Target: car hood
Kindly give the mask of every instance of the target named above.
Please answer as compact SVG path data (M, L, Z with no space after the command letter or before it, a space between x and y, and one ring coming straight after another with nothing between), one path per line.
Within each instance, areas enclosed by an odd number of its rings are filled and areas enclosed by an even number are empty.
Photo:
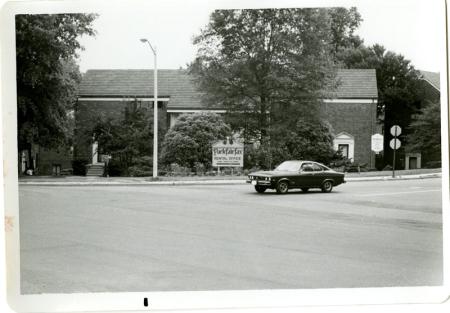
M259 172L254 172L247 175L254 176L266 177L283 176L295 175L299 174L297 172L281 171L257 171Z

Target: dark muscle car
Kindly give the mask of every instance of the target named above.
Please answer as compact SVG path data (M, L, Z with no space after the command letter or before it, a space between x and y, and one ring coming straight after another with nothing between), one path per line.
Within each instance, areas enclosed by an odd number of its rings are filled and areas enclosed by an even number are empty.
M324 192L331 192L334 186L335 186L345 183L344 177L344 173L337 172L329 168L322 164L312 161L286 161L282 163L272 171L261 171L248 174L248 178L247 183L254 185L255 189L258 193L262 193L269 189L274 189L281 194L287 193L289 189L298 188L305 192L306 192L311 188L319 188Z

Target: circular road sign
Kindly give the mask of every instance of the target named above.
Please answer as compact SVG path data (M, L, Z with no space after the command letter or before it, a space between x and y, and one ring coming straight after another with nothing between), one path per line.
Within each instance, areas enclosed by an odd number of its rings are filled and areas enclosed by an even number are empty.
M390 147L395 150L399 148L400 148L401 144L400 140L395 138L396 139L392 139L390 142Z
M390 132L392 136L399 136L401 134L401 130L400 126L396 125L395 125L391 127Z

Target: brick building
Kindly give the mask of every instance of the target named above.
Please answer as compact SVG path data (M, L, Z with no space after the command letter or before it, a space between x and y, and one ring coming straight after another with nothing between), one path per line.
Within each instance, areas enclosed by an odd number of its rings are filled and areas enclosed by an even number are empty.
M377 89L376 74L375 70L369 69L344 69L338 71L337 75L339 83L334 99L324 99L324 118L328 120L332 126L335 133L334 146L335 150L341 149L348 158L357 163L366 164L371 168L375 168L375 156L371 149L371 136L377 133L381 133L381 125L377 124Z
M78 99L75 110L76 127L74 157L88 160L93 163L99 162L99 158L96 154L96 143L92 141L92 137L87 135L88 131L99 115L119 118L125 107L131 103L149 108L153 108L153 70L88 70L84 76L80 86ZM371 135L381 132L376 122L377 91L376 74L374 69L355 69L353 70L339 70L337 76L339 83L333 99L323 99L323 116L330 122L336 134L334 142L335 149L341 149L346 156L354 162L365 163L373 169L375 162L375 157L371 149ZM174 124L178 116L184 113L190 113L202 111L210 111L218 113L226 113L223 108L208 108L201 101L201 95L196 89L191 79L184 70L158 70L158 119L161 126L166 130Z
M440 102L440 73L426 71L420 70L421 88L420 90L421 94L421 99L423 99L420 105L423 109L429 102L437 103L435 102ZM424 167L431 167L440 166L436 159L426 151L420 151L412 150L408 147L406 147L404 153L404 169L415 169ZM435 165L431 165L434 163Z
M33 175L55 175L55 176L72 173L72 147L68 146L62 146L53 149L49 149L42 147L37 144L33 144L31 148L31 160L27 150L20 151L18 155L18 171L19 175L25 175L27 169L32 168L34 169Z

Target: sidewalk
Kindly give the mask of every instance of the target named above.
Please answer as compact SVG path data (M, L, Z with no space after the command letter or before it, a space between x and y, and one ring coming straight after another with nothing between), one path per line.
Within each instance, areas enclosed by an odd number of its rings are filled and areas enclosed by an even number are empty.
M151 177L95 177L73 176L61 176L57 177L51 176L28 176L19 178L19 185L63 186L71 186L94 185L102 186L107 185L213 185L221 185L244 184L246 183L247 176L203 176L181 177L160 177L155 180ZM392 178L392 171L363 172L361 173L346 173L345 178L346 182L371 181L396 180L418 179L433 178L441 177L441 169L420 169L418 170L402 170L396 171L396 177Z

